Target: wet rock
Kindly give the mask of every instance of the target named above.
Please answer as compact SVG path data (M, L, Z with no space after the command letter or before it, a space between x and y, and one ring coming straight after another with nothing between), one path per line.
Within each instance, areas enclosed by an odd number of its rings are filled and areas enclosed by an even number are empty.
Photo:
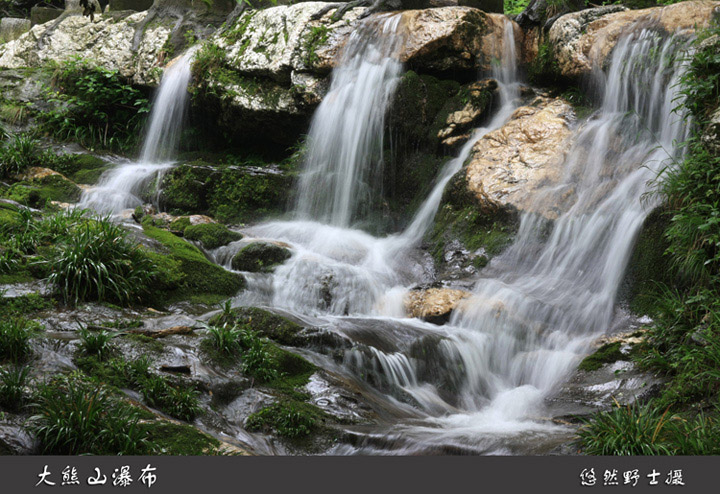
M136 329L128 330L127 333L134 334L140 334L154 339L163 338L174 335L185 335L192 334L194 330L191 326L174 326L167 328L154 330L152 329Z
M253 272L270 272L274 270L277 265L281 264L286 260L290 258L292 254L288 248L268 242L254 242L240 250L232 259L232 266L234 270Z
M31 25L34 26L39 24L43 24L56 19L63 14L63 10L58 8L50 7L45 7L36 5L31 8L30 15Z
M444 127L438 132L437 136L443 145L449 148L456 148L463 144L470 136L473 130L478 127L481 120L486 117L486 112L492 100L493 94L497 89L497 82L493 79L486 79L471 84L465 89L468 95L467 102L460 110L454 111L447 116Z
M0 455L30 455L36 453L36 439L31 436L26 430L19 426L7 424L0 424Z
M628 10L621 6L606 6L585 10L560 17L550 28L548 39L559 74L567 78L576 79L590 74L594 67L603 67L614 47L622 34L635 30L650 28L666 33L692 34L695 30L707 27L712 19L720 10L720 2L690 1L667 6L638 10Z
M482 211L495 211L509 207L524 211L534 211L553 214L546 204L537 204L532 192L559 179L563 160L568 147L566 140L572 135L570 126L574 119L572 107L562 99L539 97L531 105L518 108L503 127L487 134L474 145L467 166L464 171L468 189L474 196ZM557 204L557 198L553 196L552 201Z
M464 299L470 297L470 293L465 291L447 288L432 288L424 290L414 290L409 292L404 299L405 307L409 317L415 317L437 324L444 324L448 321L453 310L457 308L459 303Z

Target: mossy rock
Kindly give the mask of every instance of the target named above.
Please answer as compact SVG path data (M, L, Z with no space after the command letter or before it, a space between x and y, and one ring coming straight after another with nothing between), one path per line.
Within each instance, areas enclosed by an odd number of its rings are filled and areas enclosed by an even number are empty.
M592 354L586 357L580 364L578 368L579 370L588 371L588 372L600 369L603 365L616 362L616 361L626 359L620 350L622 345L620 341L609 343L602 346Z
M252 414L246 419L245 428L250 431L256 431L275 432L281 437L292 440L300 439L309 436L320 428L327 415L316 406L294 400L281 400L281 401Z
M21 218L15 207L6 203L0 202L0 232L11 232L16 230L22 226Z
M242 239L242 234L230 230L224 225L216 223L205 223L207 224L189 225L184 230L184 237L189 240L199 241L205 249L214 249L228 244L234 241Z
M155 454L178 456L200 456L218 453L218 449L221 443L215 438L208 435L189 425L172 423L164 421L157 420L150 422L141 424L141 428L146 432L146 437L155 447Z
M28 181L18 182L12 185L5 195L10 199L24 205L36 208L43 208L49 201L68 202L76 202L80 198L82 191L76 184L60 175L54 174Z
M91 185L97 183L102 173L111 168L112 164L96 156L88 154L61 154L48 161L40 165L54 170L62 174L75 183ZM50 154L46 156L54 156Z
M214 170L212 166L200 161L175 167L165 174L162 182L161 201L166 210L194 214L208 212L207 193L210 177Z
M181 284L174 292L164 293L157 293L157 297L162 301L166 302L181 299L198 299L198 297L207 302L217 303L226 298L237 294L244 286L244 279L236 273L232 273L209 261L198 248L168 231L153 226L148 217L143 220L143 228L146 235L162 244L162 253L168 256L173 261L164 283L154 287L159 292L168 288L167 284Z
M298 335L303 330L302 326L284 317L263 309L252 307L240 307L232 310L230 315L224 314L220 314L211 319L210 323L216 325L227 323L242 325L247 325L253 330L258 332L263 336L284 345L296 345L300 343L301 339Z
M292 254L289 249L273 244L265 242L254 242L240 250L232 259L232 268L239 271L256 272L271 272L280 264L290 258Z

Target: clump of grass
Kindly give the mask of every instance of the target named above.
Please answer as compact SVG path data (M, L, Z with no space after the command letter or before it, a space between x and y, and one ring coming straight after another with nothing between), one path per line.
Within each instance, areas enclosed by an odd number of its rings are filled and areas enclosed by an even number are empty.
M24 362L31 354L32 350L30 344L30 339L33 333L37 328L37 324L30 322L23 318L17 317L0 320L0 360L7 360L14 363Z
M274 430L279 436L291 439L298 439L309 435L319 427L323 412L311 405L297 401L289 400L284 400L264 408L248 417L245 423L245 428L250 431L263 431Z
M113 336L112 333L103 330L99 331L90 331L82 325L79 330L80 338L80 350L87 355L94 355L100 360L104 360L112 353L112 349L110 342Z
M236 355L241 349L240 338L242 334L242 331L238 326L225 324L221 326L207 326L207 338L211 346L218 352L227 356Z
M7 369L0 369L0 407L4 408L10 411L17 411L21 409L25 402L24 388L29 374L29 368L25 366L13 366Z
M129 406L113 397L108 388L98 383L83 380L79 374L71 374L40 385L33 406L36 413L29 421L31 430L36 434L43 454L75 455L82 454L120 454L129 455L146 454L151 450L151 446L139 424L139 414Z
M49 279L66 303L74 305L80 302L89 300L106 301L127 304L140 300L148 291L149 285L155 274L155 266L148 255L140 247L129 240L127 232L120 226L106 218L87 222L77 228L71 237L65 240L56 250L50 261L52 269Z
M581 439L586 453L593 455L667 455L672 454L672 446L666 441L669 428L668 411L649 405L632 404L624 407L619 405L610 411L598 413L582 427L578 434Z
M6 178L10 178L23 172L29 167L33 165L39 156L38 142L28 134L18 134L9 139L4 145L0 146L0 177Z

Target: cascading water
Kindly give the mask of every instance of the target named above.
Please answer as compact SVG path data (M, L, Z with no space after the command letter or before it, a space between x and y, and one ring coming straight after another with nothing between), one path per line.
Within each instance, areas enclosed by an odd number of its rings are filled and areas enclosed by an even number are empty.
M538 214L524 214L516 241L496 262L495 277L478 280L472 298L452 318L441 343L441 372L446 372L458 390L451 396L438 392L428 393L429 384L418 385L415 377L396 382L433 416L418 425L403 425L396 430L404 439L401 451L426 451L434 445L462 447L485 452L505 452L514 439L536 434L551 434L559 428L537 420L544 412L544 399L553 393L598 336L610 327L616 296L637 233L654 204L651 196L643 201L650 183L664 167L673 165L683 151L676 145L687 137L688 125L683 112L673 112L683 102L677 86L684 67L682 40L644 30L628 34L617 44L606 76L600 82L605 92L600 110L577 131L571 151L565 160L563 180L535 196L538 204L560 194L573 193L575 203L553 223L551 233L545 238L549 221ZM404 373L411 375L417 366L410 363Z
M309 219L341 227L347 227L355 220L367 213L374 199L378 198L383 162L382 151L385 113L400 77L402 66L395 53L403 41L397 30L401 15L379 17L363 24L351 35L343 51L338 68L333 72L330 90L314 114L308 138L309 148L304 171L299 182L299 196L296 212L298 219Z
M126 209L134 208L145 203L140 197L153 180L160 181L162 173L173 166L172 160L176 152L188 103L188 88L191 78L191 65L195 50L191 49L165 70L155 99L152 105L148 128L139 161L118 166L104 174L97 185L84 192L79 204L80 208L88 208L104 213L116 214Z

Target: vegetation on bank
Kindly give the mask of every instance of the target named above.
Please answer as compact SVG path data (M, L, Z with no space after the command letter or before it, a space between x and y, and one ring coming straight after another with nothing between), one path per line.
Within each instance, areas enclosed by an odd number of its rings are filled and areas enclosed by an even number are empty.
M659 280L654 291L645 290L642 308L655 318L636 357L641 367L664 374L668 381L661 393L647 403L618 408L595 415L580 432L584 451L591 454L719 454L720 448L720 205L717 201L717 192L720 187L718 143L701 138L710 122L711 113L720 106L720 52L716 38L714 43L705 41L720 34L720 26L715 25L699 35L688 71L682 81L687 106L695 123L691 138L685 143L687 154L682 162L665 170L659 182L659 191L667 203L661 213L666 219L661 246L665 246L664 259L655 268Z

